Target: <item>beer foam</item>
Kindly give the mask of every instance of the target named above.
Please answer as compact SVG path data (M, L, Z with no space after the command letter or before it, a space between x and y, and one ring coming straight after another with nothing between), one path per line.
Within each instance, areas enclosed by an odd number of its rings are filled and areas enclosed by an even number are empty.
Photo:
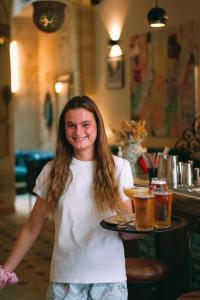
M157 179L152 179L151 185L152 184L166 184L166 180L162 179L161 179L155 178Z
M168 190L169 191L157 190L153 192L155 193L153 194L160 195L167 195L172 194L172 192Z
M127 189L125 186L124 191L125 195L127 195L129 197L134 197L136 193L143 194L149 194L149 188L145 187L129 187L131 188L127 187Z
M149 193L149 192L145 194L143 193L138 192L134 193L134 198L139 198L143 199L150 198L154 198L154 195Z

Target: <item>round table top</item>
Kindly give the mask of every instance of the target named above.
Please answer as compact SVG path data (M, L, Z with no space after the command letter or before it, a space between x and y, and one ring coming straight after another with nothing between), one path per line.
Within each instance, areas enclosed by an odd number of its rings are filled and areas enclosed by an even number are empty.
M169 228L154 228L153 230L147 231L142 231L136 230L134 223L129 223L127 224L123 227L118 227L118 225L117 224L109 223L108 222L104 220L100 223L102 227L109 230L127 233L134 233L138 234L145 233L145 234L156 233L166 232L173 231L183 228L187 225L187 221L184 219L180 217L174 216L172 216L171 225Z

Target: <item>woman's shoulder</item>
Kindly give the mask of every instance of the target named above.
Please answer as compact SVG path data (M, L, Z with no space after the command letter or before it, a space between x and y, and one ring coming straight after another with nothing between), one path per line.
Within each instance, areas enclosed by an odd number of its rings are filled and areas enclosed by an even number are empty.
M118 156L114 155L112 155L115 163L116 167L123 168L126 166L130 165L129 164L128 160Z
M53 160L49 161L42 167L42 168L39 174L39 176L43 178L49 176L50 173L52 168L53 162Z
M53 160L49 161L44 165L44 166L42 170L44 170L44 173L46 171L50 171L52 169L53 161Z

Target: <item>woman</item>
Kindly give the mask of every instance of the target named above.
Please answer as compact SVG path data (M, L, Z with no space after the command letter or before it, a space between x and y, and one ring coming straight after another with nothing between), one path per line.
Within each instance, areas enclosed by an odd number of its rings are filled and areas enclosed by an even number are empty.
M123 245L118 233L109 231L100 226L101 220L116 213L116 210L122 208L131 211L131 203L123 193L123 186L133 186L132 172L128 161L112 155L109 148L101 115L95 103L87 96L73 98L66 104L60 117L55 160L46 164L36 181L34 191L38 196L28 221L24 226L13 248L0 273L2 287L6 282L17 281L13 271L33 244L39 234L49 215L52 215L55 225L55 238L51 264L50 283L47 294L47 300L60 299L70 300L77 299L84 300L88 299L123 300L127 299L125 264Z

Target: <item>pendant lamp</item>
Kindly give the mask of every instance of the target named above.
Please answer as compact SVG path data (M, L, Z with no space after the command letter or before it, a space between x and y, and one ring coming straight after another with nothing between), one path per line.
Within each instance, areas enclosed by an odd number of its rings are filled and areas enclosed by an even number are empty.
M64 21L64 10L66 5L64 3L57 1L37 1L32 3L34 9L33 14L33 19L35 24L38 29L42 31L47 33L51 33L55 32L60 29Z
M148 12L147 16L149 25L152 27L163 27L165 26L168 19L168 17L165 10L157 6L157 0L156 1L156 6Z

